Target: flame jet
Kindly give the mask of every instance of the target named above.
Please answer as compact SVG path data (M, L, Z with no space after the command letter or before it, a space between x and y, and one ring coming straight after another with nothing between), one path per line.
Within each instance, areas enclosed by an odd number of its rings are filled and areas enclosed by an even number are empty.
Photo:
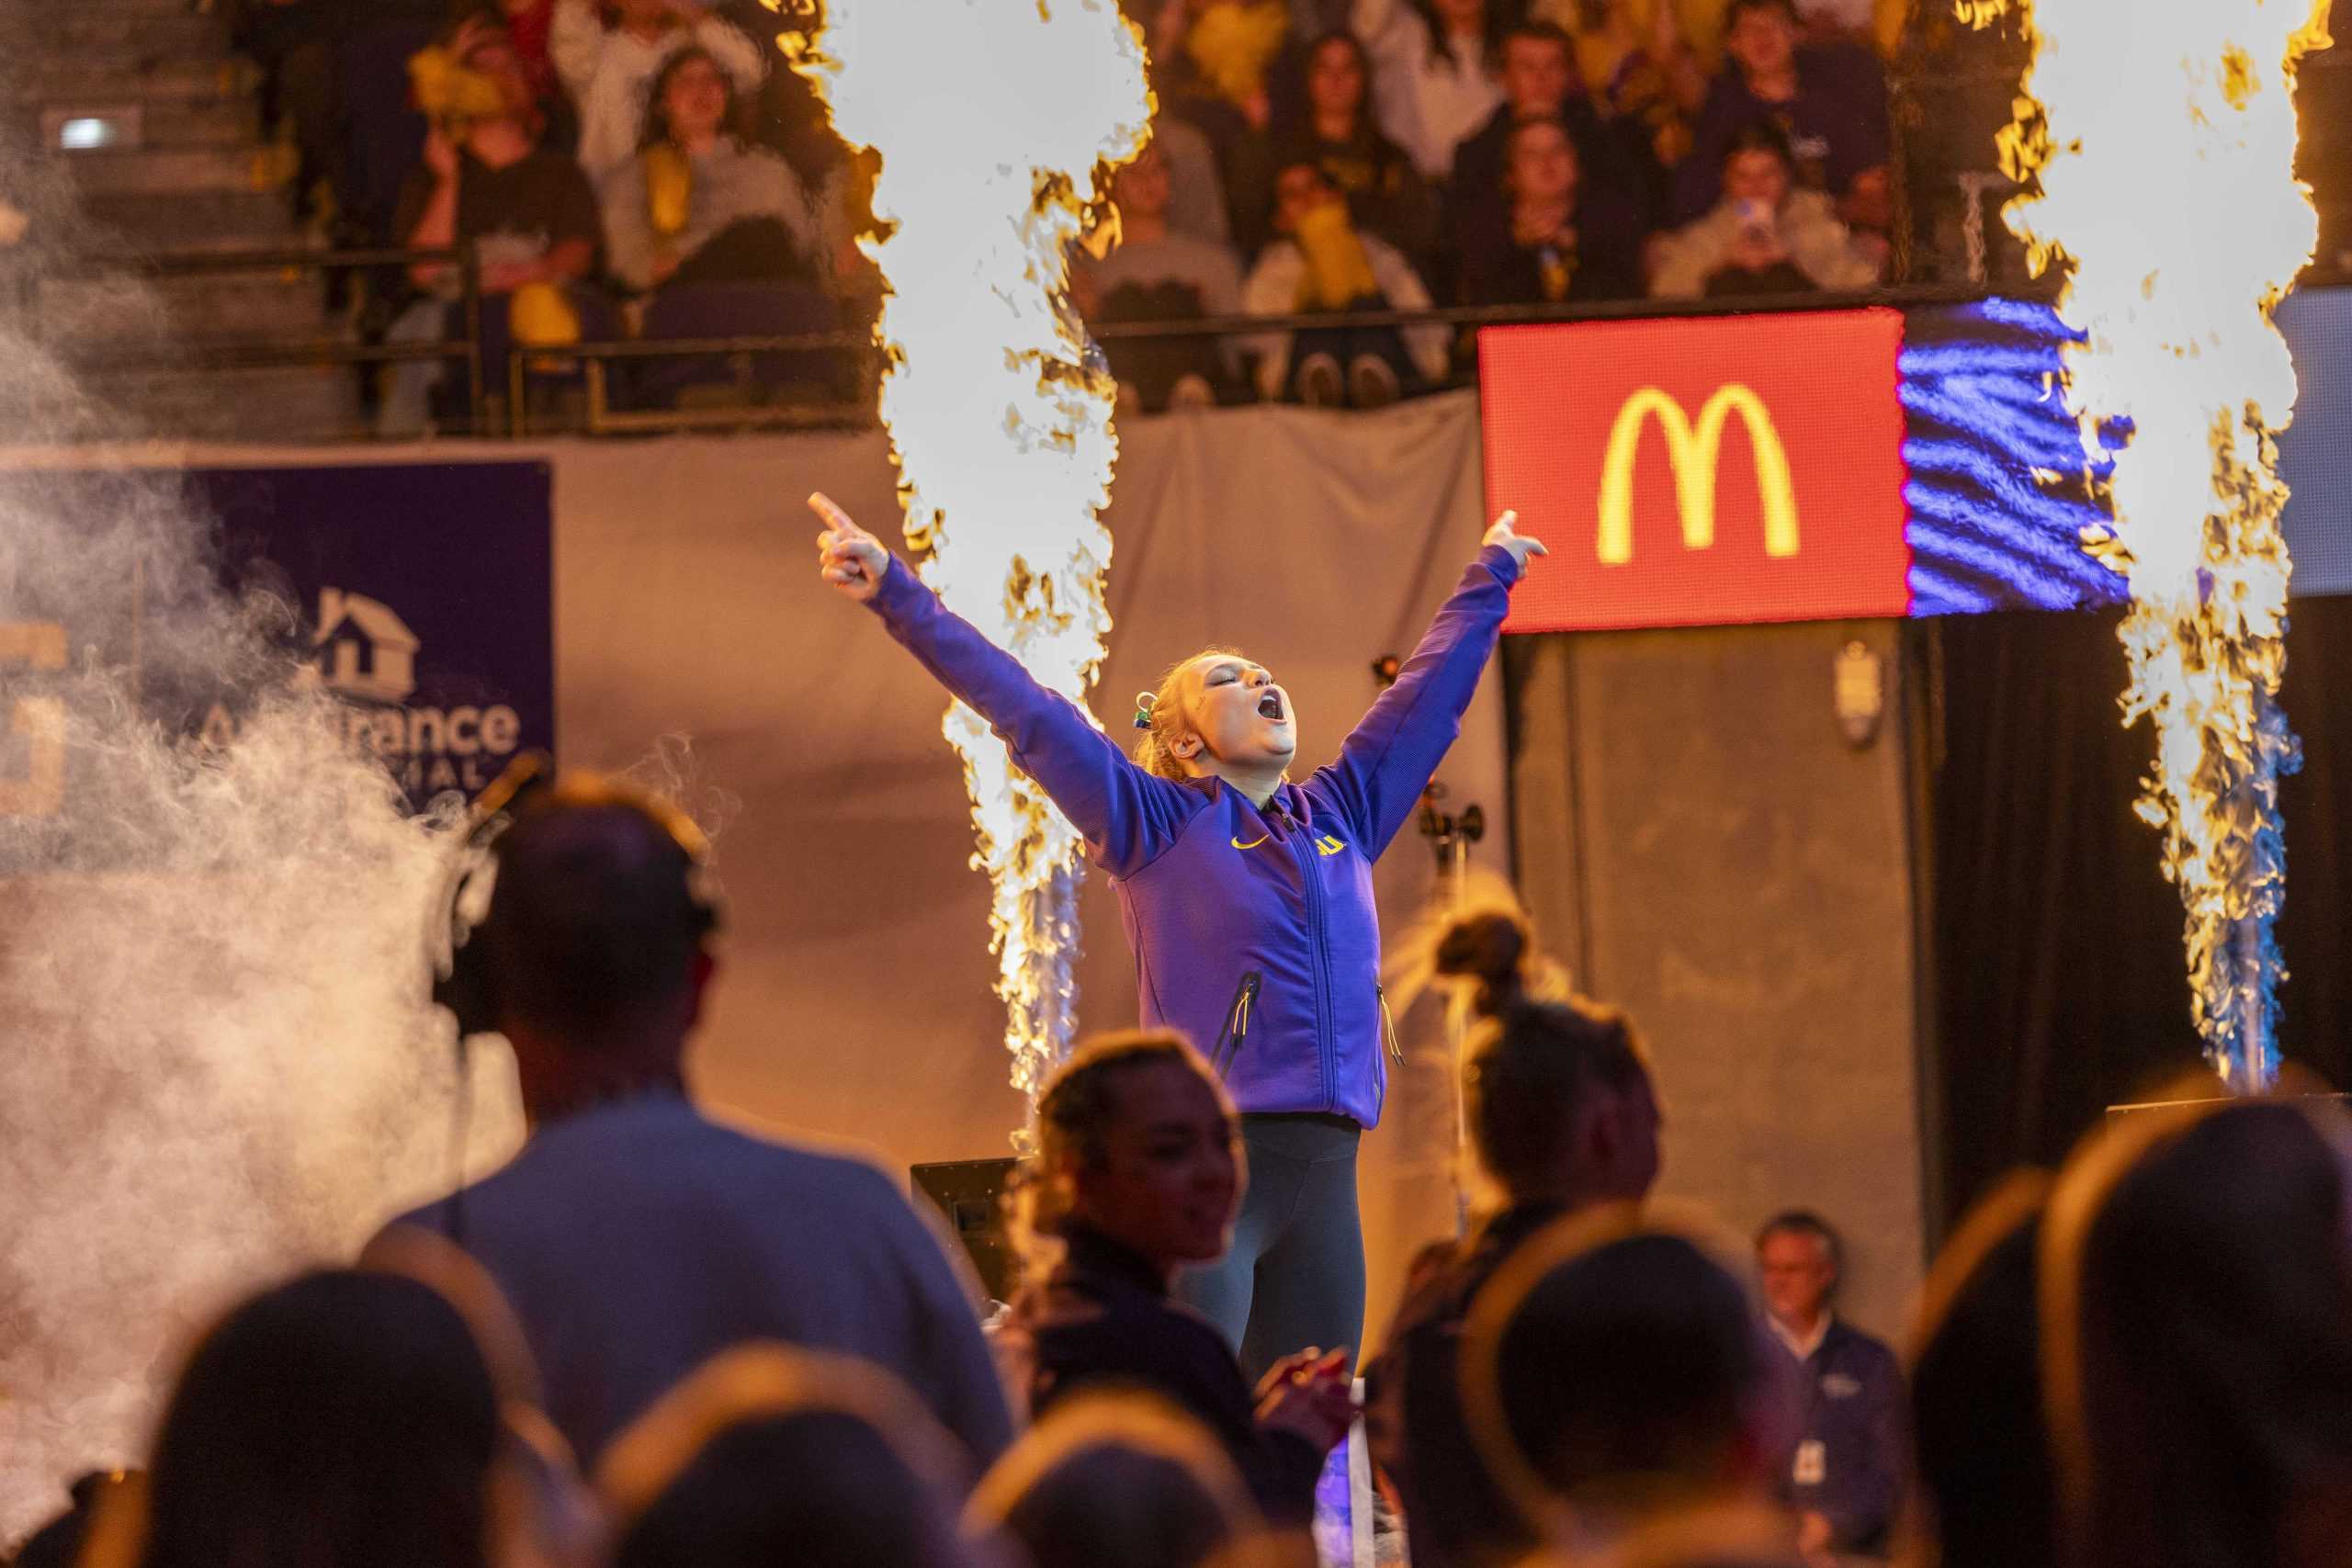
M825 98L837 131L880 156L872 208L882 232L860 241L889 286L876 332L888 357L879 402L892 442L910 547L929 553L920 571L948 606L994 638L1046 685L1080 704L1099 671L1111 622L1102 593L1112 541L1101 520L1115 455L1114 388L1068 298L1068 254L1101 197L1100 175L1140 149L1152 110L1141 39L1111 0L826 0L824 27L797 62ZM1034 1098L1074 1032L1080 840L1033 781L1016 771L982 718L959 702L947 714L944 731L962 756L978 845L973 863L992 879L991 931L1015 1085Z
M2296 374L2271 312L2313 254L2317 227L2308 188L2296 179L2295 71L2303 53L2325 46L2325 0L2018 0L2035 48L2014 123L2000 138L2007 172L2033 185L2004 214L2039 269L2072 263L2060 310L2084 340L2069 351L2067 378L2093 481L2112 503L2114 528L2089 531L2085 548L2127 577L2133 604L2120 629L2131 670L2123 722L2149 719L2157 745L2137 811L2163 834L2163 867L2184 898L2192 1013L2210 1059L2235 1089L2258 1089L2276 1077L2275 985L2283 974L2272 928L2285 892L2278 780L2299 759L2279 703L2290 561L2278 521L2288 492L2276 475L2274 436L2291 418ZM1962 1L1961 14L1982 25L2008 10L2008 0Z

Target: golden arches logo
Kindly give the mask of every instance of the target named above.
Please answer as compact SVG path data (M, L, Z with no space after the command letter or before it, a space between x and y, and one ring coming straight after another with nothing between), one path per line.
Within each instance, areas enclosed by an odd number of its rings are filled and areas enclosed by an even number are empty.
M1774 558L1792 557L1799 552L1799 521L1787 456L1766 404L1751 388L1736 382L1722 386L1705 401L1694 426L1679 400L1657 387L1644 387L1628 398L1614 419L1605 453L1599 502L1598 559L1604 564L1627 564L1634 556L1633 499L1638 447L1645 426L1654 415L1666 439L1674 479L1684 547L1707 549L1713 544L1720 452L1724 425L1735 412L1742 419L1752 448L1761 504L1766 553Z

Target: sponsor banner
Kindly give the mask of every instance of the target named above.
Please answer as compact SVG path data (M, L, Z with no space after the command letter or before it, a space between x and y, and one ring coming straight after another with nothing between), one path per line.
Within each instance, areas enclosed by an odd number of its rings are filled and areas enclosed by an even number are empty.
M1488 510L1517 509L1523 527L1547 540L1554 562L1515 594L1509 631L1571 630L1905 615L1910 557L1904 532L1904 412L1895 390L1903 318L1891 309L1603 321L1489 329L1481 335L1482 416Z
M187 476L198 505L221 519L226 570L242 581L270 581L298 607L311 677L345 700L348 737L379 756L417 806L452 789L470 797L494 779L517 750L554 748L551 471L544 461L195 469ZM185 717L215 740L235 723L235 703L218 699Z
M130 471L47 471L0 476L0 503L34 507L49 517L107 519L180 511L218 519L221 578L246 604L274 606L259 621L290 641L306 679L340 697L346 739L379 758L416 807L452 790L469 797L494 779L517 750L554 746L550 469L541 462ZM205 594L158 578L122 529L93 526L82 536L65 527L0 606L0 816L16 819L17 856L29 863L77 863L74 798L103 759L74 756L66 739L71 704L112 701L119 687L86 678L92 670L125 671L143 714L195 748L231 743L258 693L252 683L265 660L216 669L220 652L250 648Z
M1490 510L1515 506L1565 569L1540 574L1518 593L1508 630L1561 630L2091 607L2124 599L2123 579L2082 551L2083 529L2106 518L2083 479L2079 434L2059 383L2068 330L2047 305L1991 298L1966 305L1885 310L1591 322L1488 329L1480 339L1487 491ZM2352 591L2352 290L2324 288L2290 296L2278 313L2301 379L2295 420L2279 439L2280 470L2293 493L2284 517L2298 596Z

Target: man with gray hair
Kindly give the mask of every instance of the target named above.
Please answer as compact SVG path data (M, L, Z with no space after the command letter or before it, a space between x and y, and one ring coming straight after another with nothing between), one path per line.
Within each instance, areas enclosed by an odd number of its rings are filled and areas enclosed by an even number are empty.
M1758 1270L1772 1340L1793 1360L1800 1417L1795 1444L1779 1465L1778 1494L1800 1517L1800 1545L1810 1554L1883 1556L1897 1506L1904 1464L1903 1386L1898 1360L1886 1345L1836 1318L1832 1307L1843 1264L1843 1246L1833 1227L1813 1212L1790 1209L1767 1221L1757 1234Z

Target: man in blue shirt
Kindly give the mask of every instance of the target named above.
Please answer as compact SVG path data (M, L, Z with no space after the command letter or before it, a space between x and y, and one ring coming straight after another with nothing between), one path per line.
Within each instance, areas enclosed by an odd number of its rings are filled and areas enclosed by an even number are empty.
M1883 1556L1899 1497L1903 1461L1903 1375L1889 1347L1835 1318L1832 1305L1842 1266L1842 1244L1827 1222L1809 1212L1793 1209L1772 1217L1757 1233L1758 1267L1771 1338L1794 1360L1802 1421L1795 1444L1779 1468L1778 1494L1800 1517L1800 1546L1808 1553Z
M486 1269L514 1309L544 1383L546 1413L586 1469L645 1408L714 1355L747 1341L774 1340L861 1358L898 1377L971 1452L977 1472L1010 1444L1012 1422L971 1295L941 1243L888 1177L867 1164L731 1127L703 1111L686 1089L683 1058L717 964L704 940L718 919L695 835L658 802L592 778L564 776L499 836L488 913L466 944L485 943L480 1007L513 1046L530 1140L502 1169L395 1222L453 1239Z

